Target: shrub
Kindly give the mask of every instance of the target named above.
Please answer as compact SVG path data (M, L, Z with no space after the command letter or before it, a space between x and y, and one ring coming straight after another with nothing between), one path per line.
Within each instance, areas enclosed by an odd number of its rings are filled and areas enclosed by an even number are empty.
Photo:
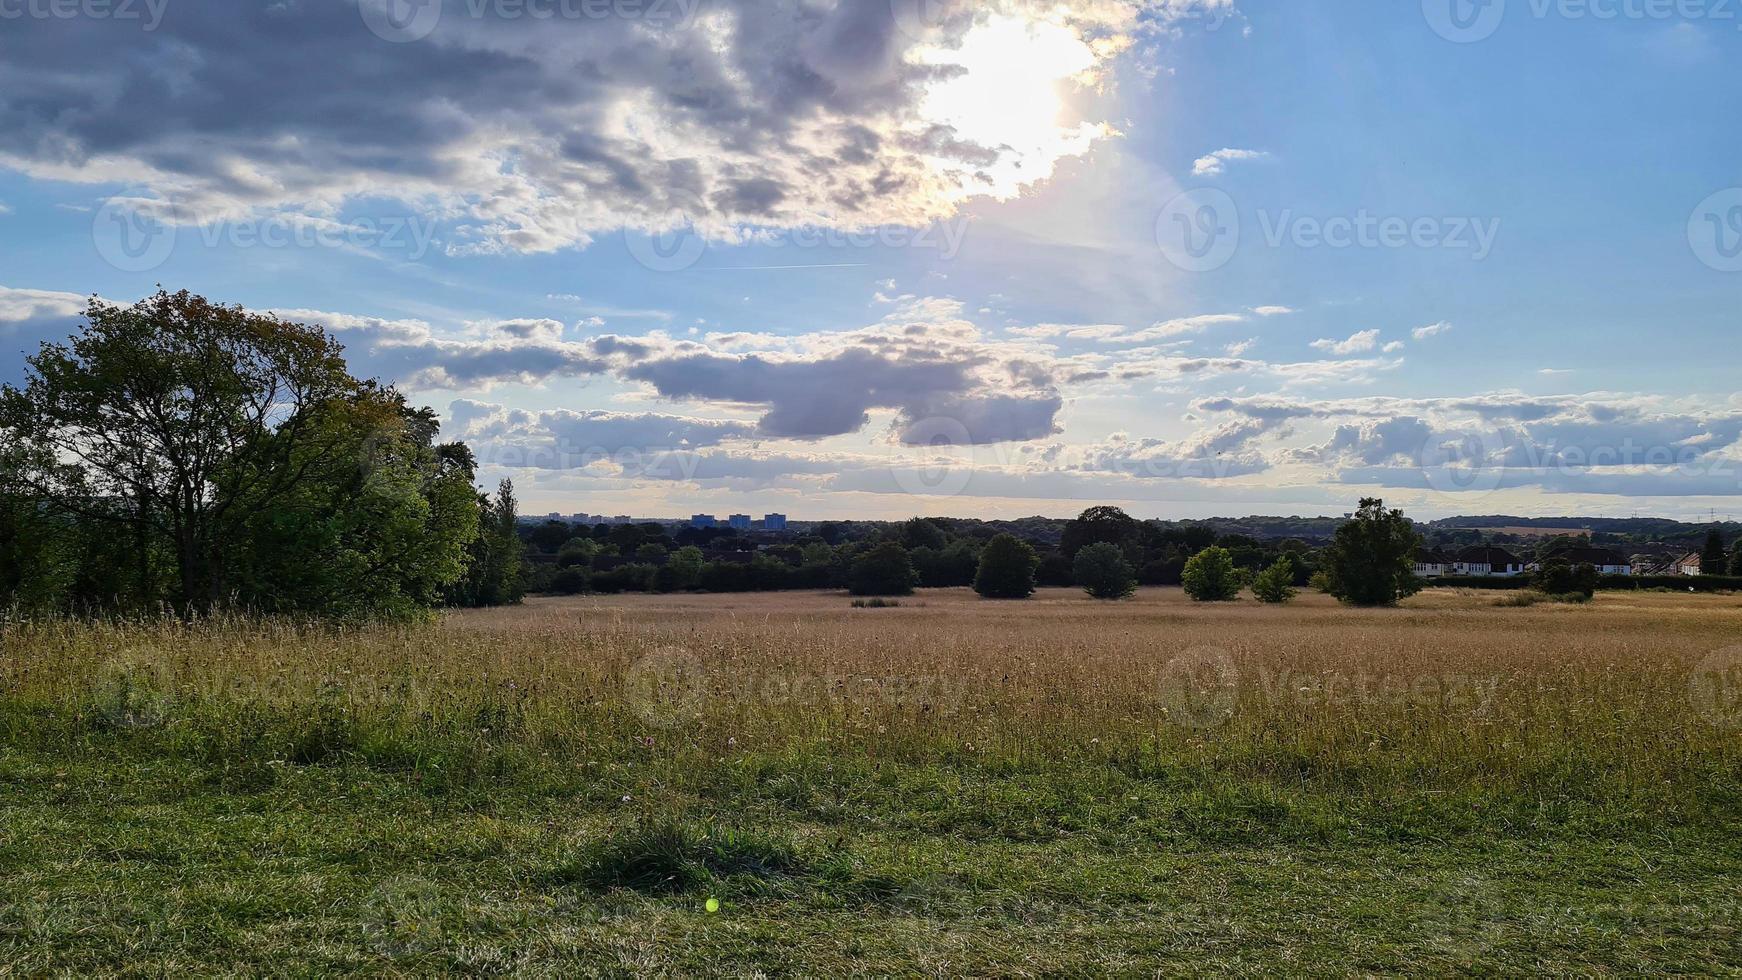
M899 608L901 604L900 600L874 597L869 599L856 599L852 601L851 606L856 609L868 609Z
M899 596L912 594L918 582L918 575L905 548L896 542L884 542L854 560L849 579L849 589L852 594L863 596Z
M583 593L587 590L588 576L584 568L578 567L570 567L559 570L552 579L550 585L550 591L557 594L568 595L575 595Z
M1563 560L1550 560L1533 576L1533 587L1550 596L1578 594L1587 600L1593 596L1598 584L1598 574L1594 566L1587 564L1572 565Z
M1086 545L1079 550L1073 563L1075 580L1090 595L1098 599L1115 600L1129 597L1136 589L1135 573L1119 548L1111 544L1103 542Z
M1255 579L1252 586L1253 593L1260 602L1271 604L1280 604L1288 602L1298 594L1293 585L1295 570L1294 563L1284 557L1259 574Z
M1002 533L993 538L982 552L973 587L981 597L996 599L1024 599L1032 595L1036 588L1035 572L1040 560L1033 547L1008 533Z
M1241 587L1240 576L1233 563L1232 554L1225 548L1213 546L1201 551L1186 562L1182 576L1182 583L1188 596L1199 602L1231 601L1237 598Z

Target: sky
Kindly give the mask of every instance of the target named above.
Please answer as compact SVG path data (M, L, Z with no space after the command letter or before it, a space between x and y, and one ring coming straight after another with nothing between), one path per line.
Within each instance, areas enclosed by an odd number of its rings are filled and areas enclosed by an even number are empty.
M1742 4L1727 0L1080 0L0 0L0 383L23 378L26 354L75 330L88 297L131 304L163 285L326 328L345 344L354 373L392 382L476 450L482 484L513 478L524 511L649 516L782 512L801 519L1062 516L1105 502L1144 517L1343 514L1370 495L1419 515L1742 517L1742 85Z

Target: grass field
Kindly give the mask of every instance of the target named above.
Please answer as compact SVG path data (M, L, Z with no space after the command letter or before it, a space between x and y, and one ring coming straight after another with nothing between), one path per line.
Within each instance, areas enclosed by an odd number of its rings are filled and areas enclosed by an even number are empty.
M754 973L1691 972L1742 971L1742 597L1601 593L1592 605L1497 608L1494 595L1429 591L1396 610L1348 610L1312 594L1288 606L1198 605L1160 589L1114 605L1059 590L1021 604L981 602L965 591L926 592L890 609L853 609L844 595L635 596L533 601L519 608L453 614L432 627L345 629L237 622L198 626L11 624L0 636L0 972L311 972Z

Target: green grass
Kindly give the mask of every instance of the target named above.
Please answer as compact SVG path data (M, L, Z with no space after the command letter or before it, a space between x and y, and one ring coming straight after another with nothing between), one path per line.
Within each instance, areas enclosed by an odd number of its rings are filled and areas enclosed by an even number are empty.
M639 774L626 758L584 785L434 791L418 778L351 764L278 765L231 786L232 776L188 760L137 758L94 745L78 759L13 752L0 761L7 801L0 839L0 958L20 972L187 972L221 965L253 971L801 972L1346 971L1699 971L1742 968L1742 851L1730 826L1595 836L1545 824L1502 829L1510 817L1427 838L1407 820L1385 824L1341 814L1309 793L1217 798L1150 779L1110 780L1032 800L1021 777L942 767L875 766L813 782L800 762L749 757L732 764L758 772L761 787L723 796L710 779L651 795L673 773ZM892 796L885 784L961 786L960 813L939 817L935 796Z

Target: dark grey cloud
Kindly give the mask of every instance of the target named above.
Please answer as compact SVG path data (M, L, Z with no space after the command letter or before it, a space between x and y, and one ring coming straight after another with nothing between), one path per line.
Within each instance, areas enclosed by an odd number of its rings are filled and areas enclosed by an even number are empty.
M682 0L610 4L434 0L441 13L427 37L403 44L382 40L363 16L394 0L174 0L152 31L125 18L17 18L0 30L0 164L54 179L126 184L175 199L181 219L201 221L275 208L329 216L349 202L384 196L412 202L457 222L458 248L538 251L585 244L604 230L663 227L675 210L709 231L745 224L852 226L925 223L953 209L942 187L1017 151L974 144L918 114L925 85L951 70L904 57L920 38L898 25L890 0ZM1067 15L1088 29L1133 28L1143 7L1179 7L1177 0L1084 5ZM925 39L948 45L972 24L972 17L955 17L936 27ZM528 9L603 10L610 15L533 17Z

